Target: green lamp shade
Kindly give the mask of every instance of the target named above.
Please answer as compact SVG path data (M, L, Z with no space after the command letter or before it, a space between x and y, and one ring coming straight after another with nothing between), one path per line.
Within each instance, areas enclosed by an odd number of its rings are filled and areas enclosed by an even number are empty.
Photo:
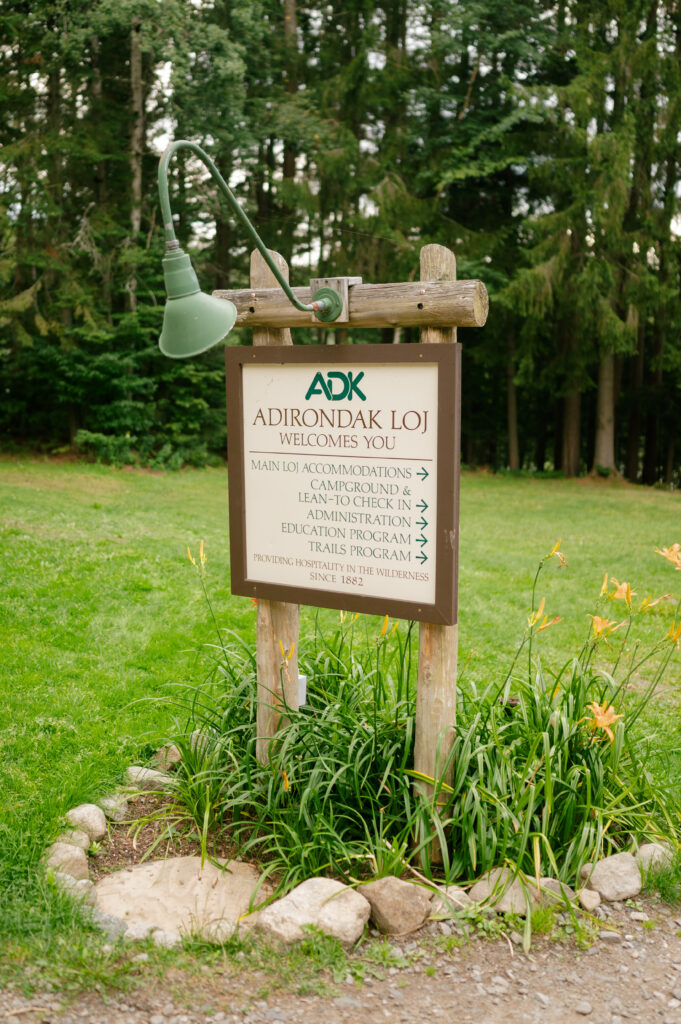
M185 358L200 354L220 342L233 328L237 315L236 307L230 301L212 297L200 291L197 278L188 256L179 249L166 254L163 260L164 274L168 298L165 307L162 331L159 341L159 346L164 355L173 358Z

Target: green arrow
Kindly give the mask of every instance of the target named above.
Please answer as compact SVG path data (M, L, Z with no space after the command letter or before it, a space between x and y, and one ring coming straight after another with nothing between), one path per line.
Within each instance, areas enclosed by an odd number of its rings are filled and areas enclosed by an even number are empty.
M425 512L428 508L429 507L426 501L422 499L421 501L416 504L416 507L422 511L423 512Z
M428 542L426 538L422 535L416 538L416 542L420 544L422 547Z
M420 562L421 564L425 563L426 560L427 562L427 555L422 551L416 556L416 561Z
M428 524L427 520L423 516L418 520L416 521L416 525L420 527L423 531Z
M429 475L429 474L425 468L426 467L422 467L420 468L422 469L415 474L419 477L424 481Z

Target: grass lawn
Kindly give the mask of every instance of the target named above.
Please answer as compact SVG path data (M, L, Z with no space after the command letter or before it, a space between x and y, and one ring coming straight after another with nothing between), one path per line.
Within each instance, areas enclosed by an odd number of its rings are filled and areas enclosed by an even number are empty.
M214 639L214 629L186 549L205 541L209 588L219 624L253 643L256 616L249 600L230 596L226 470L210 470L163 474L57 462L0 460L0 682L4 697L0 714L0 922L5 958L79 956L76 915L70 903L46 884L37 868L44 847L58 833L63 812L114 787L126 765L143 759L164 740L171 726L169 709L159 700L171 683L202 679L201 645ZM553 559L542 573L537 597L546 596L546 612L563 620L542 635L537 649L555 667L573 654L586 633L605 572L631 584L638 601L670 592L681 597L681 576L653 550L681 540L681 495L605 481L540 480L467 474L462 481L460 589L460 667L465 664L464 685L481 684L505 673L527 619L533 577L538 561L560 537L569 564L560 570ZM646 723L668 781L677 786L681 775L681 732L677 718L681 659L675 654L659 698L650 708ZM673 620L674 604L668 600L642 618L636 634L647 644L661 638ZM623 618L623 602L612 602L603 613L613 619ZM315 609L303 609L303 636L313 628ZM337 622L337 612L323 611L322 621Z

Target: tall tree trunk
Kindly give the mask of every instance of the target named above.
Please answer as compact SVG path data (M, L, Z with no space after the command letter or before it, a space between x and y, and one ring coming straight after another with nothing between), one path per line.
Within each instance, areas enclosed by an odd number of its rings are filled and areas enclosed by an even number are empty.
M100 41L98 35L94 34L90 37L90 47L92 74L90 84L92 117L94 125L98 128L101 123L101 107L103 96L103 86L100 61ZM95 193L97 197L98 204L102 207L106 206L107 199L106 166L105 161L98 161L95 165Z
M56 209L52 216L58 218L61 212L62 192L62 175L60 149L58 142L62 116L61 103L61 70L57 67L48 74L48 96L47 119L51 140L50 171L50 198Z
M542 415L540 421L535 442L535 464L538 472L543 472L546 460L546 444L547 440L546 423L546 418Z
M99 128L101 121L101 111L103 96L103 85L100 61L100 41L98 35L94 34L90 37L90 48L92 73L90 83L92 120L95 127ZM102 295L107 320L109 324L113 324L113 314L111 288L112 282L111 265L111 253L103 253L101 257ZM106 168L105 159L95 162L94 169L94 193L100 210L104 211L108 203L108 194Z
M62 177L61 160L58 141L61 118L61 70L57 68L50 71L48 78L47 101L47 124L50 141L48 148L48 188L50 204L47 217L50 249L54 252L59 241L62 194ZM50 260L43 278L44 291L48 302L57 282L54 266Z
M517 394L515 379L514 347L511 341L509 347L507 367L507 416L508 438L508 460L510 470L516 470L520 469L520 462L518 438Z
M615 359L612 351L602 355L599 367L596 418L596 431L594 457L592 473L596 473L599 468L616 471L614 446L615 410Z
M662 401L662 384L663 378L662 357L664 334L664 327L660 320L656 320L653 329L651 382L650 403L647 418L643 470L642 478L645 484L650 485L655 484L658 474L658 456L660 425L660 412Z
M665 484L671 484L673 481L675 458L675 439L674 435L670 433L668 440L665 470Z
M215 270L214 285L215 289L228 289L230 284L232 256L231 252L232 236L232 229L230 224L225 221L216 218L215 257L216 266Z
M259 143L257 165L253 175L253 179L255 190L255 200L257 215L257 226L264 232L271 217L272 183L272 176L271 172L272 162L271 156L272 152L271 139Z
M563 469L563 440L562 442L564 427L564 403L556 401L554 409L553 420L554 429L553 434L553 464L554 470L559 471Z
M462 433L462 442L463 462L470 468L475 465L475 454L474 437L472 432L467 433Z
M299 89L298 72L298 34L296 0L284 0L284 32L286 79L286 93L291 96L295 95ZM282 207L283 220L281 242L284 258L290 263L293 253L293 243L296 214L287 198ZM284 181L292 184L295 177L297 148L290 136L285 141L283 159L283 173Z
M580 439L581 391L578 385L572 385L570 389L566 394L563 401L563 418L561 467L566 476L573 477L579 475L580 463Z
M644 359L645 324L639 323L638 332L638 348L630 363L630 385L629 389L631 402L628 419L626 467L626 478L632 482L637 482L639 473L641 422L641 411Z
M134 16L131 23L130 44L130 78L132 121L130 148L131 194L131 244L137 245L141 224L143 191L142 166L144 139L144 96L142 70L142 53L140 44L141 20L139 16ZM131 312L136 312L137 306L136 288L137 290L136 267L133 265L127 285L128 291L128 304Z

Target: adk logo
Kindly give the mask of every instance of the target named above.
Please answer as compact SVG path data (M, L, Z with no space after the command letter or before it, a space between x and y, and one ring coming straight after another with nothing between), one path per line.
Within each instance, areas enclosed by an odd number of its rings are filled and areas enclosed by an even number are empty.
M322 395L331 401L352 400L354 394L362 401L366 401L366 396L358 386L364 376L364 370L354 375L353 371L344 372L340 371L328 371L324 377L321 371L316 373L305 395L305 400L309 400L312 396Z

